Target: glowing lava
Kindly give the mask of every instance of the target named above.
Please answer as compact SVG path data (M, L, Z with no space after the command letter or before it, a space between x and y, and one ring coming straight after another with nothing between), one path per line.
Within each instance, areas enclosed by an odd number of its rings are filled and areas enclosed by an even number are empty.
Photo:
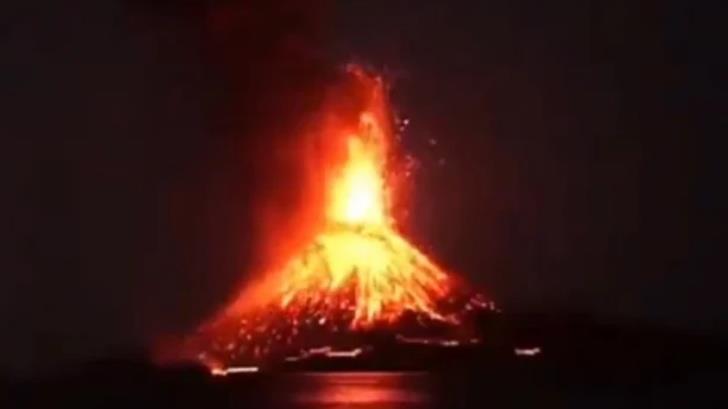
M361 114L358 134L350 135L347 140L347 151L348 157L332 187L332 198L328 213L329 220L333 222L339 222L351 225L385 225L387 221L387 216L385 208L384 150L384 136L374 116L366 112Z
M347 136L347 159L332 183L330 204L327 213L327 226L301 255L293 259L284 269L279 290L281 308L297 307L304 305L318 305L322 310L352 310L351 327L369 326L379 321L393 321L406 310L426 313L435 318L443 318L436 311L435 302L446 294L449 284L448 277L424 255L407 242L394 230L388 213L385 181L386 135L371 112L361 113L358 133ZM341 299L341 292L353 293L353 299Z
M327 143L341 144L341 153L333 163L322 163L327 175L322 214L324 219L317 233L268 280L263 290L243 292L226 312L201 331L213 340L200 348L203 361L228 362L247 356L256 358L318 342L318 333L338 334L352 333L395 324L408 314L421 322L458 323L457 313L465 307L485 303L481 298L471 298L454 308L450 308L456 284L443 270L406 240L398 231L391 215L392 191L388 178L390 145L394 140L392 118L383 81L351 66L347 73L365 95L353 123L338 122Z

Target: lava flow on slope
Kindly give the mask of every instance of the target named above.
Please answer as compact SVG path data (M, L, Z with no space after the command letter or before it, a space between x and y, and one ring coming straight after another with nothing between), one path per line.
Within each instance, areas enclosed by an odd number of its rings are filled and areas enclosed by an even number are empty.
M335 160L320 162L325 187L322 202L322 221L308 242L265 277L264 284L245 289L229 307L205 325L192 337L188 347L199 360L212 367L228 367L234 364L279 360L306 349L324 345L334 345L351 348L360 345L368 333L385 331L395 335L419 336L423 335L462 334L462 321L471 310L495 308L481 296L471 292L401 235L392 216L393 191L392 164L396 159L390 149L395 141L393 116L389 105L384 81L355 66L349 66L346 71L349 83L355 86L360 97L353 114L343 118L334 114L328 115L325 143L340 150Z

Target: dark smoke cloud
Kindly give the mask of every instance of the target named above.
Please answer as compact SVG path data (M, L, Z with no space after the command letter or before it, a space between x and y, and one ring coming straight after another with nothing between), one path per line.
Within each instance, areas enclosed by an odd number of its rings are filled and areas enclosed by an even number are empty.
M260 197L271 198L270 206L296 206L296 186L288 181L298 171L276 155L316 105L334 64L328 60L322 24L325 7L305 1L228 1L222 2L164 1L78 1L32 7L18 1L13 6L2 39L6 61L2 69L5 114L0 132L10 138L10 149L5 151L11 190L4 215L10 217L6 269L0 289L2 332L0 366L21 370L44 369L83 361L148 344L161 335L186 332L229 299L254 260L255 217Z

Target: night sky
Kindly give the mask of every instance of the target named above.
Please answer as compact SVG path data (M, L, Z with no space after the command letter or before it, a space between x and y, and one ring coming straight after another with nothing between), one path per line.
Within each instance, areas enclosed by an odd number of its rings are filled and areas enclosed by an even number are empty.
M670 326L685 330L718 330L726 320L724 269L713 265L718 253L717 190L722 184L706 154L706 136L717 133L717 79L716 14L695 2L663 1L358 1L175 1L89 0L32 2L12 0L0 5L0 133L3 137L3 259L0 292L0 369L27 371L67 365L150 344L159 337L187 332L227 301L254 267L261 205L273 210L284 233L301 198L296 179L300 164L286 162L284 152L335 79L342 62L357 61L381 71L394 84L393 97L398 114L411 120L402 144L419 162L406 233L443 264L482 288L508 311L587 314L601 320Z

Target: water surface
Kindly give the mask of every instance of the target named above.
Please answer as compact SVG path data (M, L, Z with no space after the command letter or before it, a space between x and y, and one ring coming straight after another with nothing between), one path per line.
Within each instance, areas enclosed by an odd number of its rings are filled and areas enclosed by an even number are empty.
M332 373L301 373L284 375L279 380L279 393L273 400L280 405L310 408L369 408L373 409L418 408L430 408L434 398L432 390L432 379L427 373L413 372L336 372Z

